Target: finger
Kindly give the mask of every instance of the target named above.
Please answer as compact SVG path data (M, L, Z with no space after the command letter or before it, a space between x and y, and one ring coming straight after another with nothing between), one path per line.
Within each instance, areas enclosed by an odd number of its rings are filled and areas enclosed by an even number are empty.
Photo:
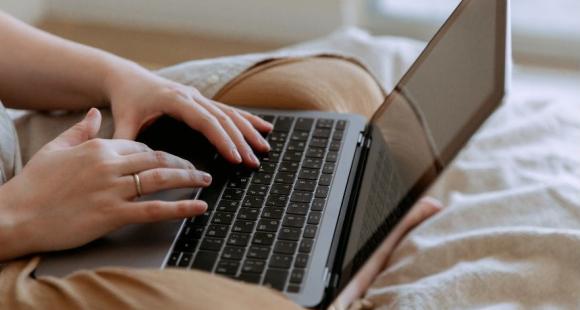
M235 110L243 117L249 121L252 125L254 127L259 131L264 133L271 132L273 128L273 124L251 113L238 109ZM221 103L217 103L221 106L226 106L227 108L227 105Z
M127 223L145 223L156 222L165 220L178 219L201 215L207 211L207 205L205 202L198 200L184 200L171 202L167 201L152 201L134 202L128 203L123 210L121 215Z
M172 116L182 120L193 129L200 131L217 149L218 152L227 160L233 163L238 164L242 162L242 158L233 141L219 122L213 115L202 106L194 103L192 98L192 101L185 101L176 102L175 110L167 111Z
M202 171L189 169L158 168L154 169L148 170L139 173L138 175L141 185L141 191L143 195L146 195L169 189L203 187L208 187L211 183L212 177L207 173ZM135 180L132 175L122 177L123 187L127 193L127 197L134 197L138 196L137 184L135 184Z
M222 111L228 115L239 129L245 138L253 148L260 152L268 152L271 148L269 144L253 125L249 122L246 118L242 117L238 110L230 107L221 107Z
M159 151L153 151L149 152L145 152L130 154L119 159L118 169L121 175L131 174L156 168L166 168L185 169L194 170L195 168L193 164L186 160L165 152Z
M403 219L400 223L401 229L402 234L405 234L441 210L443 206L439 201L431 197L424 197L416 203L409 212Z
M111 150L115 152L120 155L126 155L138 153L149 152L153 152L153 150L146 145L146 144L129 140L117 139L113 140L106 140Z
M205 98L199 98L200 104L216 117L222 126L226 131L229 135L235 144L242 157L244 162L256 168L260 166L260 162L255 155L253 150L245 139L244 136L240 130L229 116L212 103L212 102Z
M79 122L61 134L51 142L46 145L45 149L55 149L75 146L94 138L95 138L100 128L102 117L99 110L92 107L83 119Z

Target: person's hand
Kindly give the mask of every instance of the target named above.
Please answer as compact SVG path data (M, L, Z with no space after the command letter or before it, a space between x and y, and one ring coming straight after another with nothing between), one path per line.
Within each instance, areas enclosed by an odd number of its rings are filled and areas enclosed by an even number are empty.
M184 122L194 129L204 134L226 160L236 164L244 163L257 168L260 164L252 149L258 152L267 152L271 149L269 145L259 132L268 132L272 130L271 124L252 114L211 100L201 95L199 91L194 88L177 83L156 75L142 68L135 68L113 74L108 84L111 106L116 127L114 137L124 139L134 139L142 128L163 114L169 115Z
M43 147L29 162L20 173L0 188L0 260L32 253L66 249L82 245L127 224L148 222L189 217L204 213L207 208L206 202L193 200L169 202L159 201L139 201L134 199L139 195L133 174L138 174L144 195L167 189L209 186L212 177L204 172L196 170L190 162L163 152L154 152L143 144L127 140L106 140L94 138L100 128L101 116L97 109L92 109L83 120Z
M358 300L370 286L374 280L387 266L389 258L396 247L405 236L409 232L414 228L440 211L443 207L440 202L432 198L427 197L420 200L397 225L350 282L335 300L329 309L334 310L372 308L372 305L365 305L369 302L365 300Z

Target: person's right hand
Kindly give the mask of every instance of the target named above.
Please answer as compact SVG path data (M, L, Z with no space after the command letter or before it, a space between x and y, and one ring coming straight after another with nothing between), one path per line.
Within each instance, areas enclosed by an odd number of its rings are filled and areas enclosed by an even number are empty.
M148 222L189 217L204 213L208 207L204 201L189 200L172 202L156 201L136 201L137 189L133 174L137 173L141 182L143 195L167 189L207 186L211 183L211 175L195 169L191 163L167 153L153 151L143 144L127 140L107 140L95 138L100 126L101 116L97 109L92 109L83 120L46 145L35 155L18 175L0 188L0 232L3 236L0 240L0 261L31 253L68 249L87 243L127 224Z

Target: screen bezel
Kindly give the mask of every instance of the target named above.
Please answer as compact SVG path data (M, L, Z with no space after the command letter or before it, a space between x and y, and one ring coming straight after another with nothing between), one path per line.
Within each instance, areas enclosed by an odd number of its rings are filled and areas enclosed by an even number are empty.
M509 0L496 0L497 39L496 44L496 64L494 69L496 80L494 86L494 91L482 102L481 106L461 129L448 145L444 147L439 156L407 193L395 211L402 218L416 202L429 188L467 143L470 138L501 103L505 95L508 70L507 65L507 60L509 48L508 23ZM459 17L467 7L472 0L463 0L436 33L410 68L401 79L393 91L402 91L401 87L412 77L414 72L423 64L444 36L455 24ZM362 266L354 266L353 263L363 251L372 238L356 253L356 256L344 266L342 259L336 260L335 269L339 270L339 279L336 279L335 296L348 284L351 279ZM372 122L376 121L392 102L394 97L389 94L380 108L376 111L371 119L369 128L373 127ZM347 227L347 232L343 237L341 242L346 242L344 236L350 234L350 227ZM380 237L384 239L391 231L387 231L385 235ZM379 228L375 234L382 232ZM342 248L346 251L346 244ZM349 220L353 219L353 214ZM376 246L372 251L376 250Z

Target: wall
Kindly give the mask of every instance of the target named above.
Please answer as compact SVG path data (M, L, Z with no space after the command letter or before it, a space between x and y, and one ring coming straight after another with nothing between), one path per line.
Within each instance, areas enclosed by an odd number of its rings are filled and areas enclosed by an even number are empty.
M0 9L28 23L34 23L40 20L44 16L46 9L46 5L44 0L0 0Z
M343 2L350 2L355 0L211 0L71 0L49 0L49 12L52 17L75 21L98 22L124 26L173 30L226 37L246 38L254 40L285 42L292 42L312 38L329 33L344 23Z

